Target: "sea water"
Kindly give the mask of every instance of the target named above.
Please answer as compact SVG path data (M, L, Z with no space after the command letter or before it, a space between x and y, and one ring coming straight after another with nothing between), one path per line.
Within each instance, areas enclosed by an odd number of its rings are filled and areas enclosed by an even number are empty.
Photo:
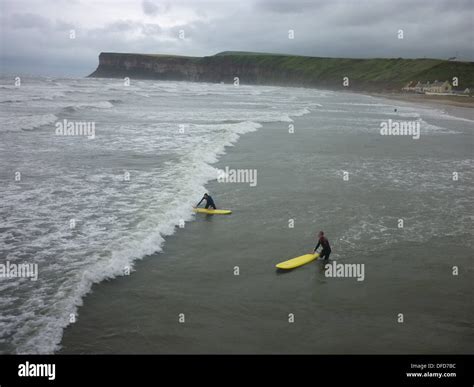
M395 114L390 104L367 96L310 89L178 82L133 81L128 85L119 79L27 78L16 86L13 79L2 78L0 89L0 175L1 183L0 263L38 265L37 281L21 276L0 278L0 352L5 353L50 353L57 350L65 327L76 321L78 308L93 284L132 272L134 261L166 248L165 238L175 232L181 223L193 220L192 208L206 190L206 183L217 179L221 172L212 165L242 134L258 130L264 123L284 123L291 135L294 119L312 113L318 117L314 130L328 131L344 140L345 136L370 133L380 139L380 124L388 119L417 122L420 126L420 138L412 141L423 141L424 136L454 136L467 132L473 121L450 116L437 109L401 106ZM426 227L423 216L411 213L400 242L413 230L412 240L426 240L446 228L452 235L466 232L473 218L469 210L469 191L452 191L454 172L472 182L472 158L439 161L434 156L421 165L412 159L382 162L366 157L343 168L320 170L321 177L336 176L342 180L346 169L348 178L363 177L366 187L388 183L408 187L421 211L427 206L423 193L429 188L435 190L435 203L442 203L446 195L456 195L455 206L443 207L444 224L429 222ZM361 239L370 238L374 241L368 248L377 249L393 226L387 214L385 218L374 212L364 217L347 216L348 229L339 239L339 251L355 246ZM332 208L320 217L331 217Z

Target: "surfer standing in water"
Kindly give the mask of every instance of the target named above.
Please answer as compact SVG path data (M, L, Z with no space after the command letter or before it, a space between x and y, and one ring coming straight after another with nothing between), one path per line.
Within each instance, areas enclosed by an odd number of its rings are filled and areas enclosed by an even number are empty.
M206 200L206 204L205 208L207 209L211 208L215 210L216 209L217 209L215 204L214 201L211 196L206 193L205 193L203 197L200 201L196 206L197 207L205 200Z
M328 260L331 253L331 248L328 239L324 236L324 232L320 231L318 234L319 239L317 244L313 252L313 254L317 252L316 251L321 244L322 248L322 249L320 253L320 258L325 258L323 259Z

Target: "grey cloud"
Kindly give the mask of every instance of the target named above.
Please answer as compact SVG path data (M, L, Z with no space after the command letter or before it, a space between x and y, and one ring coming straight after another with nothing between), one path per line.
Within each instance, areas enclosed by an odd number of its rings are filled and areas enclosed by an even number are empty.
M138 21L126 20L121 20L107 25L103 27L94 29L87 31L88 36L95 39L99 42L108 38L112 37L115 39L120 39L124 42L131 40L140 39L140 37L132 37L132 34L138 34L143 37L155 36L164 36L165 33L159 24L153 23L146 23Z
M148 15L154 15L158 13L159 12L159 8L153 1L149 0L143 0L142 2L143 12Z
M22 13L20 14L16 13L12 15L10 20L8 24L11 28L24 29L43 29L41 30L48 29L52 25L50 21L45 17L36 14L28 13Z
M255 7L256 10L267 11L284 14L289 14L300 13L314 10L325 6L329 3L319 0L295 0L291 1L279 0L260 0L256 2Z
M65 22L61 20L56 20L55 26L56 30L61 31L68 31L75 28L74 24L73 23Z
M159 14L167 12L170 6L168 3L165 3L152 0L143 0L142 3L142 7L144 14L151 16L155 16Z

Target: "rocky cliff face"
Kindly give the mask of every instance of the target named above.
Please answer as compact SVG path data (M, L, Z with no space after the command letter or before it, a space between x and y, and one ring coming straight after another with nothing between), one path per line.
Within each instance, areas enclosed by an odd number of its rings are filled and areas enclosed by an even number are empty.
M110 77L202 82L221 83L233 83L236 76L241 84L257 84L287 86L317 87L331 89L365 90L378 91L399 91L407 82L415 80L419 81L450 80L455 76L461 80L460 87L474 87L474 62L451 62L434 59L367 59L325 58L255 53L225 52L214 56L200 57L114 53L101 53L99 57L99 66L89 77Z
M147 79L171 80L201 82L223 83L233 83L235 77L239 77L240 82L248 84L288 84L289 74L281 71L273 71L267 66L246 61L242 62L237 61L231 56L224 56L202 57L203 58L157 55L128 54L114 53L101 53L99 57L99 66L89 77L126 77Z

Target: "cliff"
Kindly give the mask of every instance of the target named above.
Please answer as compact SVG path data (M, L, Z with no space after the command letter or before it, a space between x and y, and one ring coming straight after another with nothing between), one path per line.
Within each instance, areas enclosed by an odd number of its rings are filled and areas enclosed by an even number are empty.
M333 89L343 89L343 77L349 77L350 90L389 91L399 91L408 82L413 80L422 81L447 80L451 81L456 76L459 80L459 89L474 88L474 62L463 62L434 59L384 59L380 58L370 59L328 58L243 52L223 52L214 56L200 57L121 53L100 53L99 58L99 66L89 77L106 77L152 79L220 83L234 83L234 77L239 77L240 84L254 84L315 87Z

